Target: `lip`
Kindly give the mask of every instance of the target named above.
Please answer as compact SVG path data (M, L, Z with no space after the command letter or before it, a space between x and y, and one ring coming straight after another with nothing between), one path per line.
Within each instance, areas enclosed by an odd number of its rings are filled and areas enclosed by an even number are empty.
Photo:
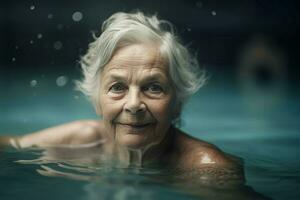
M152 123L117 123L120 125L128 127L135 129L142 129L148 127L150 125L152 125Z

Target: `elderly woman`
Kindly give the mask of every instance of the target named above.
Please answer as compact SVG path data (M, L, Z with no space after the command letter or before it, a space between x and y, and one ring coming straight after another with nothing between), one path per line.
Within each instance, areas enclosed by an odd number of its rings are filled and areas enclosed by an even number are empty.
M240 182L244 180L241 166L236 158L223 152L214 145L190 136L176 127L182 108L189 97L193 94L203 85L205 78L198 65L196 58L191 55L187 48L183 46L174 34L170 23L160 20L156 16L148 17L140 12L131 14L125 13L117 13L113 15L103 23L101 35L90 44L87 54L82 57L81 64L84 78L77 82L77 88L90 98L97 112L102 118L101 120L87 120L73 122L19 137L7 138L6 142L18 148L61 146L81 146L100 147L99 153L107 160L113 160L124 165L146 166L156 164L186 171L195 170L206 173L213 172L211 177L215 177L218 172L227 169L232 178Z

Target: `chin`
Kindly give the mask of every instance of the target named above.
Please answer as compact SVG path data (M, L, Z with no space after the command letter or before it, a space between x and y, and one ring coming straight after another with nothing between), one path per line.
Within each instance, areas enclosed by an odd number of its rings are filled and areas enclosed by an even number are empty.
M140 150L146 148L150 143L146 141L146 138L140 135L128 134L127 135L121 136L117 141L117 143L121 146L125 147L129 149L136 150Z

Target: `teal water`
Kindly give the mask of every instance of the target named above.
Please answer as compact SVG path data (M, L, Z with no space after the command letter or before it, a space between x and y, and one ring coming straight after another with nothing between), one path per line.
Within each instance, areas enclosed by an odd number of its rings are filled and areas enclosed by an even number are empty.
M276 91L271 93L261 93L255 90L246 91L223 84L213 82L201 90L193 97L185 108L182 117L182 129L194 136L215 144L225 151L243 158L245 162L245 170L247 181L247 185L252 187L256 192L273 199L299 199L300 173L300 133L300 115L299 96L292 93ZM167 184L161 184L158 180L163 177L165 172L158 169L128 169L103 166L75 166L71 163L60 161L40 163L34 162L25 164L14 162L18 160L32 160L37 159L43 154L39 151L20 151L12 149L5 149L0 152L0 199L45 199L167 199L198 199L187 192L181 191ZM47 127L78 119L97 118L91 106L81 94L72 91L71 75L67 84L61 88L55 84L56 77L37 78L37 85L33 87L30 84L31 79L21 79L7 85L1 85L0 106L0 131L1 135L14 134L21 135ZM47 171L75 174L72 178L62 175L51 177L41 175L38 170ZM84 179L87 175L88 179Z

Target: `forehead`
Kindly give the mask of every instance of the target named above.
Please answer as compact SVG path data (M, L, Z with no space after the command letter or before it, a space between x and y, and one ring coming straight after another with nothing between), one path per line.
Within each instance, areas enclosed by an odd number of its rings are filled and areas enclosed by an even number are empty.
M162 71L166 73L167 73L168 70L167 63L163 57L162 57L160 52L159 45L151 44L134 44L132 45L126 46L121 48L116 51L109 62L104 68L103 72L106 73L110 71L121 70L134 70L135 68L140 69L140 68L147 69Z

